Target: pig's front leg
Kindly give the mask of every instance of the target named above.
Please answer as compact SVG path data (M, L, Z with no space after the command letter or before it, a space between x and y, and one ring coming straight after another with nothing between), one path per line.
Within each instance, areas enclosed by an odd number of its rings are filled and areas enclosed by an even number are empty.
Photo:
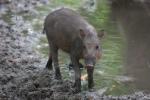
M90 90L93 89L94 85L93 76L94 68L87 68L88 80L88 87Z
M75 74L75 85L74 83L75 88L74 93L77 93L81 91L81 81L80 76L81 78L81 73L79 65L79 60L74 57L71 57L71 60L74 67L73 67Z

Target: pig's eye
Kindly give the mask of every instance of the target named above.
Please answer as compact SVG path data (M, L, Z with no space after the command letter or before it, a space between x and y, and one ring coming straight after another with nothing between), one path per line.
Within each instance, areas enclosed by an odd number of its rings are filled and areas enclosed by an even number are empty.
M96 50L99 49L99 46L96 46L95 48Z

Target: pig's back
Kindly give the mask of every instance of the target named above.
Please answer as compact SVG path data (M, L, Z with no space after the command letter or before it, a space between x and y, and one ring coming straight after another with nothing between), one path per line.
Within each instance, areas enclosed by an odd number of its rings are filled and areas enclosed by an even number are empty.
M74 11L70 9L64 8L57 10L49 14L46 19L45 22L46 31L49 41L54 42L57 46L65 51L69 52L71 46L73 41L78 37L79 37L79 31L80 29L84 29L87 25L87 23L79 14Z

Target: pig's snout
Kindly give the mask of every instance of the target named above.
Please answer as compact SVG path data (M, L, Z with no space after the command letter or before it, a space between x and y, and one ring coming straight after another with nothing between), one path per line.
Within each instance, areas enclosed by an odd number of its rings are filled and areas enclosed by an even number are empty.
M95 65L96 61L95 62L96 58L86 58L85 61L85 65L87 69L93 69Z
M91 67L91 68L95 66L92 64L88 64L85 66L90 67Z

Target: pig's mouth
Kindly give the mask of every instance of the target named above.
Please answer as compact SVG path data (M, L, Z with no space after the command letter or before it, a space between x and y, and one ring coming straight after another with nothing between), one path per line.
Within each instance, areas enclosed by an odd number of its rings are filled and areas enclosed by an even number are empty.
M92 64L87 64L84 66L88 69L93 69L94 67L94 65Z
M87 59L85 61L85 67L88 69L94 69L95 64L95 60Z

